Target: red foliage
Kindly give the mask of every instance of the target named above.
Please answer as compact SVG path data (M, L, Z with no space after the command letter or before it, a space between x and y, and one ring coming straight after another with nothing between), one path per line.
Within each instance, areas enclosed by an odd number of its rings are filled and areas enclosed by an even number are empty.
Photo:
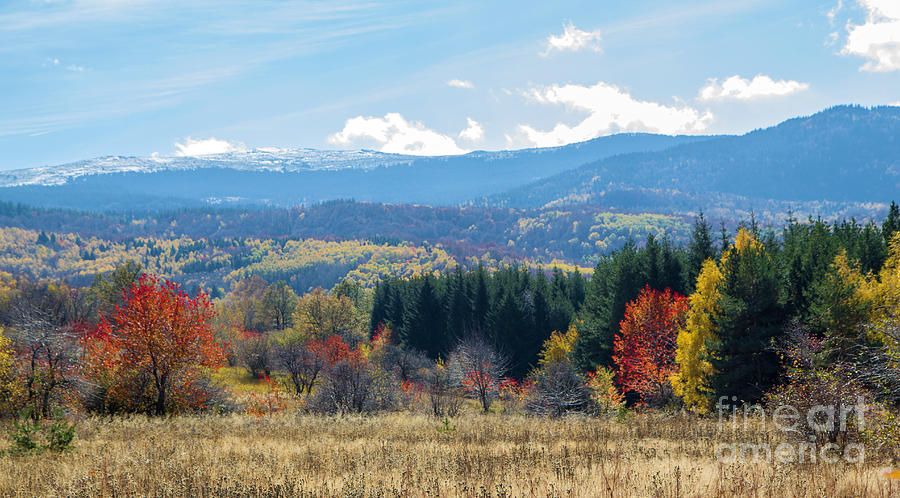
M645 403L667 385L669 376L676 371L675 355L677 332L684 325L689 299L668 289L662 292L645 287L636 299L627 304L624 318L620 324L620 331L615 340L613 359L617 367L617 381L624 391L636 392L641 398L641 402Z
M313 340L308 342L306 346L308 350L329 364L333 364L348 357L351 353L350 346L338 335L327 337L324 341L318 340Z
M104 317L93 333L85 338L89 369L97 381L107 389L107 404L128 411L144 411L159 415L168 411L204 408L209 394L200 383L205 369L217 369L224 364L225 354L221 345L213 338L211 324L215 311L206 294L201 293L192 298L182 291L177 284L148 275L144 275L126 291L124 305L117 308L113 317Z

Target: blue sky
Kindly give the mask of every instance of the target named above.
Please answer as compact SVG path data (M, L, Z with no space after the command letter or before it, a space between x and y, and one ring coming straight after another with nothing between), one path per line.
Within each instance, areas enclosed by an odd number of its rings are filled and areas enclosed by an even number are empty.
M5 0L0 3L0 169L41 166L105 155L191 155L258 147L368 148L393 152L437 154L563 144L621 131L673 133L739 133L838 104L882 105L900 102L900 4L897 0L583 1L525 2L372 1L214 0Z

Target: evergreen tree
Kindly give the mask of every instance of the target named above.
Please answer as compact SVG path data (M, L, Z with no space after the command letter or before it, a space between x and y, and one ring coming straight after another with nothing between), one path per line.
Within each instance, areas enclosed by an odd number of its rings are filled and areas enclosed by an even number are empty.
M696 284L697 278L705 261L716 257L716 253L711 236L711 227L705 218L702 210L695 221L688 248L687 275L687 285L691 290Z
M777 269L773 259L748 229L741 229L736 237L734 246L723 256L722 267L721 295L718 306L720 313L714 321L718 340L714 346L711 363L716 372L712 380L712 386L717 398L721 396L736 396L739 401L756 402L774 385L780 368L779 359L771 347L773 339L782 334L787 321Z
M474 288L472 326L475 332L486 333L488 326L488 319L491 309L491 298L488 286L488 279L487 274L483 266L479 265L474 275L475 279Z
M428 275L420 279L413 304L406 310L404 323L401 332L401 338L404 346L426 352L431 358L435 358L446 353L449 345L446 341L444 307L432 276Z
M893 200L890 206L888 215L882 225L882 234L884 239L887 244L891 242L893 234L900 231L900 208Z
M447 329L446 337L451 340L457 340L462 338L473 329L473 305L465 278L462 273L461 269L458 265L453 273L447 277L449 280L448 288Z

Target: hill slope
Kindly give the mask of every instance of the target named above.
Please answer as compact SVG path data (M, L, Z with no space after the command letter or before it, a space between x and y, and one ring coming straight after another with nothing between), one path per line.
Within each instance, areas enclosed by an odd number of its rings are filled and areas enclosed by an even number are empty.
M606 158L487 199L487 204L528 208L550 205L588 203L615 207L620 209L682 211L687 207L726 205L764 206L773 201L785 201L802 205L840 205L889 201L900 193L900 107L875 107L840 106L806 117L791 119L771 128L754 131L741 136L725 136L677 146L662 151L637 153Z

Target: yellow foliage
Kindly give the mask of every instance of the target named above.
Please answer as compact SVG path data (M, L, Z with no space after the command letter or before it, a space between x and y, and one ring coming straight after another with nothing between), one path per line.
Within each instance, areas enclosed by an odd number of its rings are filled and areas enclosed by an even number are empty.
M900 319L900 233L896 233L890 243L889 255L876 280L870 280L870 285L864 291L870 296L874 303L871 319L874 325L873 339L880 341L900 353L900 345L893 339L877 332L879 330L883 330L883 326L895 326Z
M720 295L718 288L722 275L716 263L710 259L705 261L698 276L696 290L690 297L690 307L686 320L685 327L678 332L676 358L680 370L670 379L676 394L682 397L687 406L702 414L709 410L710 401L707 395L709 391L708 382L714 371L711 364L707 359L709 354L707 343L715 339L715 332L713 322L717 312L717 305Z
M13 354L11 350L9 340L4 337L2 329L0 329L0 414L10 407L5 406L18 396L18 388L15 377L15 367Z
M551 335L543 344L543 348L539 355L539 363L541 366L565 362L572 351L578 336L576 325L572 323L565 334L555 330Z

